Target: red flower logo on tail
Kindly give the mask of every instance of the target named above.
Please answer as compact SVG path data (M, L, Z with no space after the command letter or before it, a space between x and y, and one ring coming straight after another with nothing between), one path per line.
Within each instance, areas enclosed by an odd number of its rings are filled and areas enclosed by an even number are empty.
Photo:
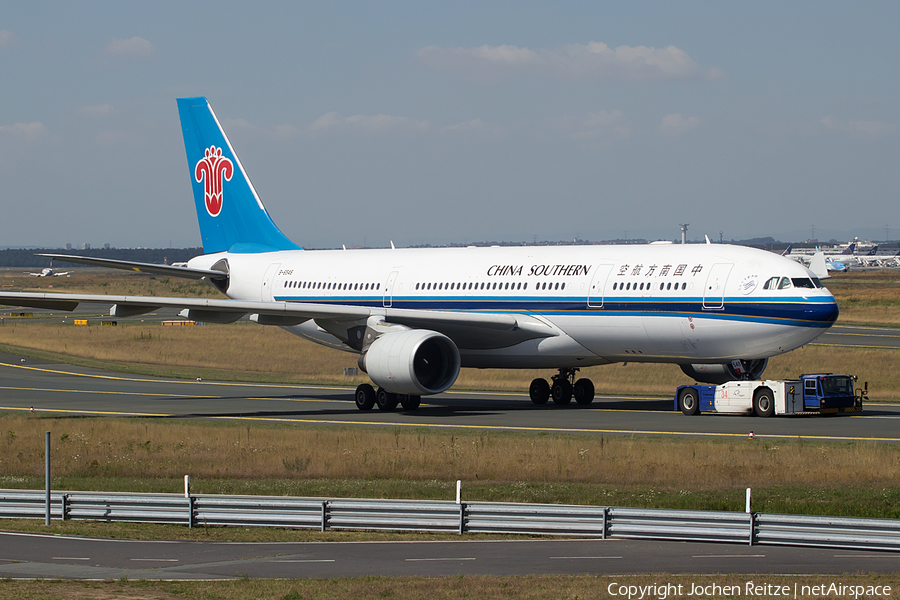
M197 182L203 182L206 208L209 214L213 217L220 215L223 203L223 181L230 181L233 174L233 164L231 160L222 156L222 149L211 145L205 152L205 156L195 166L195 178Z

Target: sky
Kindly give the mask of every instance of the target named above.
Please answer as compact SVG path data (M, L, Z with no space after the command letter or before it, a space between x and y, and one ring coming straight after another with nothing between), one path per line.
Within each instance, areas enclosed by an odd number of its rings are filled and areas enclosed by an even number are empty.
M680 238L680 224L689 223L688 238L737 239L771 236L781 240L900 239L900 89L899 2L762 1L750 2L419 2L34 2L5 1L0 9L0 246L42 246L190 247L200 245L175 98L206 95L273 219L289 238L307 248L497 242Z

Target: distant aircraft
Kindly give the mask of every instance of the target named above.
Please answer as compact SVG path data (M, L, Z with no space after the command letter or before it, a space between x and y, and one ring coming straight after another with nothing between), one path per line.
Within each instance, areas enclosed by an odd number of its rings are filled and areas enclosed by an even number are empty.
M62 272L60 273L55 271L51 268L45 268L39 273L27 272L28 275L39 277L50 277L65 276L70 274L70 272Z
M837 320L837 301L808 268L764 250L719 244L398 249L305 251L287 238L273 223L205 97L177 100L204 253L181 267L58 255L45 255L60 260L205 280L229 296L223 299L0 292L0 303L70 309L82 302L112 303L111 316L133 316L165 307L183 308L182 317L226 324L247 315L258 324L275 325L307 339L358 354L358 364L377 387L364 383L355 390L358 409L416 409L422 395L439 394L454 385L461 367L555 369L553 377L533 379L528 392L533 403L591 403L596 388L589 378L575 378L580 367L626 362L674 363L695 380L713 383L760 376L769 359L813 341ZM335 216L335 228L345 219L365 219L365 214Z

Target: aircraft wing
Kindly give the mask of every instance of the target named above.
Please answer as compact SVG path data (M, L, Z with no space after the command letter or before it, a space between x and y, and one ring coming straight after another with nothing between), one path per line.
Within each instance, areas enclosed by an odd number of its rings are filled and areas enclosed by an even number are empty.
M14 292L2 292L0 296L0 304L69 311L73 310L81 303L111 304L110 316L126 317L144 314L163 307L184 309L181 315L194 320L226 323L235 321L248 314L257 315L254 320L262 324L290 326L299 324L311 319L331 322L364 321L372 316L382 317L385 321L417 328L434 330L445 334L463 347L473 348L506 346L531 339L558 336L558 331L537 318L524 314L435 311L295 302L246 301L227 299L205 299L165 297Z
M228 274L221 271L189 268L138 262L58 254L38 254L38 256L48 257L58 261L125 270L192 279L200 279L207 277L214 279L227 278Z

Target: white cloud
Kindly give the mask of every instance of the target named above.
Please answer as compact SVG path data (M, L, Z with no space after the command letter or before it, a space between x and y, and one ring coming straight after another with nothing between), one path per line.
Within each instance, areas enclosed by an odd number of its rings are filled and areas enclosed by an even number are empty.
M400 131L423 132L430 128L430 123L426 121L419 121L408 118L381 114L375 115L358 115L343 117L338 112L329 112L313 122L310 126L311 131L324 131L333 129L362 131L373 133L380 133L392 131Z
M234 131L241 130L248 131L254 129L251 123L244 119L236 119L222 118L222 125L225 131Z
M572 44L560 48L532 50L508 45L467 48L444 48L429 46L419 50L418 57L425 65L437 70L463 73L478 78L492 78L511 73L528 73L574 79L672 80L679 79L720 79L725 75L720 69L700 67L685 51L671 45L664 48L619 46L613 49L603 42L591 42L587 44Z
M90 106L84 106L79 109L79 113L87 116L96 117L107 116L113 113L113 107L109 104L102 104L104 105Z
M603 137L625 138L631 135L631 130L625 122L625 116L623 111L617 110L608 111L602 110L597 112L589 113L582 117L569 116L550 120L550 126L564 132L571 139L589 139Z
M147 58L153 56L157 50L152 43L138 36L128 39L115 39L106 47L106 51L110 54L124 57Z
M441 131L445 133L472 131L483 129L485 126L481 119L476 118L470 121L445 127Z
M822 119L820 123L829 129L849 134L856 137L871 139L883 137L894 134L897 130L896 124L877 121L861 121L863 120L845 122L837 120L832 114Z
M679 113L674 113L663 117L659 126L658 130L660 134L668 136L677 136L697 127L700 123L699 117L684 117Z
M10 46L15 43L16 39L13 33L7 30L0 30L0 47Z
M40 122L33 122L29 123L18 123L8 126L0 126L0 135L30 142L38 140L49 135L47 128Z

